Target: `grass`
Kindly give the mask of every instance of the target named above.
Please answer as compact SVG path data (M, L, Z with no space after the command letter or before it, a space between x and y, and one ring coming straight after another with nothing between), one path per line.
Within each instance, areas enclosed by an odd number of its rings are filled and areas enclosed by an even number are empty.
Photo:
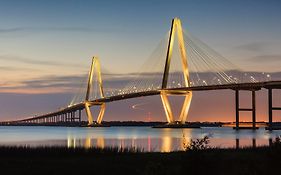
M165 153L147 153L137 149L131 148L122 149L116 148L92 148L88 149L82 148L74 148L70 149L63 147L38 147L34 148L28 147L0 147L0 170L1 174L38 174L42 175L61 174L117 174L128 174L132 175L143 174L151 175L156 174L166 175L171 174L175 175L180 174L186 174L190 175L195 174L238 175L243 174L247 175L266 174L280 174L281 170L281 144L275 144L270 147L247 148L237 149L222 149L218 148L196 149L188 149L188 151Z

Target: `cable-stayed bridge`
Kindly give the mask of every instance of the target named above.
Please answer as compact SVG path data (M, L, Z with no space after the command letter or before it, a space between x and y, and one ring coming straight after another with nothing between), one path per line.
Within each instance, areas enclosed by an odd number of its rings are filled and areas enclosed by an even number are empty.
M87 79L86 87L82 86L80 90L72 100L69 105L56 111L36 116L33 116L19 120L2 122L2 124L25 124L34 123L38 124L55 123L66 123L81 122L82 110L85 110L87 117L89 126L97 126L101 125L106 107L106 103L133 98L156 95L160 95L168 124L184 124L187 119L188 113L192 99L192 91L199 91L218 90L229 89L235 91L236 113L236 129L239 129L239 113L242 111L248 111L252 113L252 128L256 130L256 91L260 90L264 88L268 90L268 128L273 129L272 124L273 110L281 110L281 107L276 107L272 105L273 89L281 89L281 81L273 80L270 74L248 72L242 71L229 61L195 37L184 31L178 18L174 18L172 22L171 28L168 34L161 41L141 70L142 72L131 74L127 76L127 82L122 86L114 87L114 84L110 84L109 78L102 73L100 62L98 57L93 57L91 67ZM168 96L185 96L179 117L174 116ZM242 90L252 91L252 101L251 108L240 108L239 101L239 92ZM100 110L97 117L93 117L91 110L91 106L98 106Z

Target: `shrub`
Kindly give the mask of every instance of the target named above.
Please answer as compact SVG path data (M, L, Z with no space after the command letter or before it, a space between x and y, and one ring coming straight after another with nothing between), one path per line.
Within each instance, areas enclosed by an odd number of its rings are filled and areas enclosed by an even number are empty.
M185 151L192 150L202 150L210 148L208 144L209 144L210 141L208 136L204 136L203 138L194 140L192 138L189 144L184 143L186 144L184 144L184 149Z

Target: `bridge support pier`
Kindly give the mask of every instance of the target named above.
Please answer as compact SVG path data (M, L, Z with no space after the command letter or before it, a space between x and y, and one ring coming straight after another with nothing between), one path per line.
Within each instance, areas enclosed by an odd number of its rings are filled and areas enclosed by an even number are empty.
M88 118L88 124L89 126L94 124L93 118L90 108L92 104L89 102L85 102L85 108L86 114ZM101 124L104 114L105 110L105 103L99 103L97 104L93 104L96 106L100 106L100 110L96 121L97 124Z
M240 129L239 123L240 121L240 112L243 111L247 111L252 112L252 129L258 129L258 127L256 127L256 93L255 95L256 90L254 89L250 90L252 93L252 108L240 108L239 95L239 91L237 88L235 91L235 105L236 119L236 123L235 121L236 126L233 128L237 130Z
M270 89L272 88L268 89L268 118L269 116L268 121L268 129L271 130L272 130L272 118L273 114L272 103L273 98L272 100L272 89Z
M182 71L184 79L184 82L183 87L190 87L189 74L187 58L186 50L184 40L181 23L179 19L177 18L176 18L172 20L171 30L170 31L167 51L166 56L166 60L165 64L163 77L162 82L162 89L160 94L163 105L168 123L169 124L173 124L171 123L178 124L185 124L189 109L192 97L192 91L174 90L167 90L168 86L167 87L168 83L169 74L171 59L172 59L173 47L175 39L175 35L177 36L180 55L181 61ZM168 95L178 95L185 96L185 97L181 111L178 121L175 121L171 107L168 99Z
M79 117L79 121L81 124L81 110L79 110L79 115L78 113Z
M88 78L88 83L86 95L84 105L85 103L85 109L88 119L88 125L92 125L94 124L93 119L90 108L92 106L100 106L100 111L97 118L96 124L101 124L105 110L105 103L103 102L94 103L96 102L90 102L90 95L93 84L93 79L94 71L96 71L96 74L98 82L98 86L97 90L101 98L104 98L103 85L101 76L101 72L100 63L98 57L93 57L92 59L92 63Z
M161 97L162 102L164 109L166 115L167 121L169 124L175 124L178 122L182 124L185 124L190 106L192 98L192 93L190 90L189 92L173 91L162 90L160 95ZM178 121L175 120L171 107L168 97L168 95L178 95L185 96L185 97L181 111Z
M68 122L67 121L68 114L66 112L64 115L64 122Z
M269 87L268 90L268 127L265 129L269 130L280 129L281 127L281 126L275 127L273 127L273 111L276 111L281 110L281 107L273 107L273 89L281 89L281 88L279 88Z
M75 120L75 111L72 111L71 114L71 122L74 122Z

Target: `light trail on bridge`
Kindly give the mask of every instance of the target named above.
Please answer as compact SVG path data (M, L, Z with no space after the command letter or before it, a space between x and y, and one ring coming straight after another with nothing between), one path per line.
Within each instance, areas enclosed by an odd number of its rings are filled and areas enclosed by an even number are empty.
M131 106L132 109L143 110L145 111L146 110L140 107L148 104L150 103L137 103L139 104L135 104Z

